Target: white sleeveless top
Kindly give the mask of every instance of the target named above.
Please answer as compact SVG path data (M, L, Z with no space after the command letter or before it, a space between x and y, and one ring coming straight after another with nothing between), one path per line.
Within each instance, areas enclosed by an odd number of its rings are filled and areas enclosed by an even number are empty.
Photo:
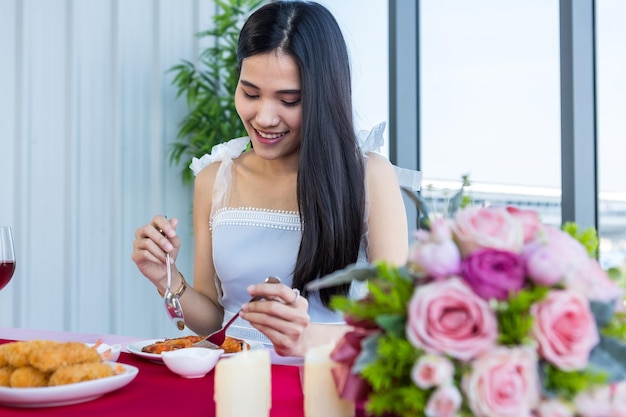
M211 220L209 226L212 231L213 260L216 272L216 285L220 302L224 309L224 324L251 298L246 290L247 286L263 282L267 276L278 276L286 286L292 286L294 270L302 233L299 213L247 207L230 207L229 202L233 159L241 155L249 143L249 137L241 137L215 146L210 153L199 159L194 158L190 167L196 175L205 167L214 162L221 161L216 177L212 197ZM310 322L344 324L342 313L330 310L323 305L315 292L308 296ZM244 320L239 317L229 328L228 335L271 345L270 340ZM379 148L382 144L383 123L369 132L359 132L361 147L364 155ZM362 239L357 263L367 263L367 219L368 205L366 200L365 230ZM417 188L422 177L415 171L398 169L401 181L401 170L413 189ZM366 284L355 281L351 286L350 297L363 297L366 292Z

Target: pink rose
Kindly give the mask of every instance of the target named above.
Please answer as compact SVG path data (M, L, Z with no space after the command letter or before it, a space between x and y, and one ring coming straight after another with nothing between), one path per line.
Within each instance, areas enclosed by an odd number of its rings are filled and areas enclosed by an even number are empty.
M494 298L500 300L505 300L509 298L510 294L518 291L523 287L525 280L525 271L523 259L520 255L511 252L491 249L482 249L473 253L463 260L461 267L461 275L467 284L482 298L488 300Z
M460 253L458 248L452 239L452 234L449 220L444 218L440 218L432 221L430 233L421 230L416 233L416 240L410 247L408 263L407 264L410 271L421 277L427 276L438 279L459 273L461 261Z
M574 399L574 403L577 414L581 417L612 417L611 410L611 394L609 386L602 386L588 391L584 391L578 394Z
M523 254L526 264L526 268L529 278L538 285L552 286L566 280L573 274L580 269L581 265L589 259L586 249L575 239L565 232L549 225L544 225L537 235L537 238L524 247Z
M454 367L450 360L440 355L426 354L421 356L415 363L411 372L411 378L416 385L424 390L451 382L454 374Z
M519 253L522 248L524 239L522 221L508 213L504 207L481 207L471 206L457 212L455 219L454 235L464 257L481 248L488 248L504 250Z
M528 417L538 403L540 394L539 381L537 370L536 356L531 348L497 348L475 359L471 372L463 377L463 389L468 400L468 404L475 417Z
M565 283L566 287L573 289L585 294L590 300L608 303L613 302L620 305L624 295L623 290L609 277L607 272L603 270L597 260L591 258L587 258L580 267L577 273L570 275Z
M458 278L451 278L446 280L433 282L416 288L408 305L408 317L406 327L406 334L409 341L415 346L422 349L429 353L442 353L464 361L468 361L492 348L497 338L497 323L495 315L486 301L480 298L463 282Z
M531 314L534 318L532 333L538 344L538 350L541 356L560 369L566 371L580 370L587 366L590 352L599 341L598 331L588 301L585 296L575 291L567 290L552 290L545 299L531 306Z
M449 384L438 387L430 396L424 411L426 417L455 417L460 409L462 401L462 396L458 389L454 385Z
M518 207L509 206L505 208L511 215L521 220L523 227L524 243L528 242L532 240L535 236L541 224L539 213L533 210L525 210L517 208Z
M574 412L571 406L558 399L553 399L549 400L543 400L540 404L536 411L536 417L574 417Z

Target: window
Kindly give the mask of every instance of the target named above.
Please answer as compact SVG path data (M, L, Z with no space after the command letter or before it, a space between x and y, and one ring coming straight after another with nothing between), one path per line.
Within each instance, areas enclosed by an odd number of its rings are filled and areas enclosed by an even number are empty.
M420 166L424 176L423 185L446 186L451 182L459 184L463 175L469 175L472 185L471 192L476 202L488 204L514 204L539 210L545 222L556 224L561 222L560 120L559 1L532 0L521 2L503 2L499 0L448 0L444 2L433 0L422 0L419 7L420 111L421 139Z
M626 27L623 23L623 18L626 14L626 3L621 0L597 0L596 5L596 79L599 188L600 197L599 208L600 260L605 268L621 265L626 268L626 180L625 157L626 131L626 50L623 46L623 39L626 39Z

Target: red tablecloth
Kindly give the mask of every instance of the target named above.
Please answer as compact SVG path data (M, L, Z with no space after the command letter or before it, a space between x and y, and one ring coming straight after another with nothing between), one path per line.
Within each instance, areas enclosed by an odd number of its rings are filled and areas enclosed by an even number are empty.
M213 397L214 375L213 371L203 378L195 379L186 379L172 373L162 364L155 363L123 352L118 361L138 367L139 372L136 378L126 386L89 402L67 406L38 408L17 408L0 406L0 416L5 417L44 415L48 417L62 417L107 416L126 417L161 416L208 417L215 416L215 405ZM272 402L271 417L303 417L303 396L300 379L300 372L298 366L272 365ZM0 339L1 344L9 341Z

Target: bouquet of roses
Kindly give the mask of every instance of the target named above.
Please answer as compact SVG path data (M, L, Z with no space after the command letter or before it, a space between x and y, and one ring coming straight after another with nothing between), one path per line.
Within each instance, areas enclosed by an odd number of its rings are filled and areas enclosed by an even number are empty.
M363 402L368 412L374 415L445 417L451 416L500 417L626 417L626 329L623 292L610 278L595 258L597 240L595 229L580 232L575 224L568 224L562 229L541 223L537 212L509 207L486 207L468 206L457 211L452 218L432 219L428 229L417 230L406 266L398 268L380 262L363 267L351 266L311 284L310 289L356 280L368 280L369 293L364 299L333 298L333 307L343 311L347 322L355 327L337 345L331 357L340 364L333 372L340 395L357 403Z

